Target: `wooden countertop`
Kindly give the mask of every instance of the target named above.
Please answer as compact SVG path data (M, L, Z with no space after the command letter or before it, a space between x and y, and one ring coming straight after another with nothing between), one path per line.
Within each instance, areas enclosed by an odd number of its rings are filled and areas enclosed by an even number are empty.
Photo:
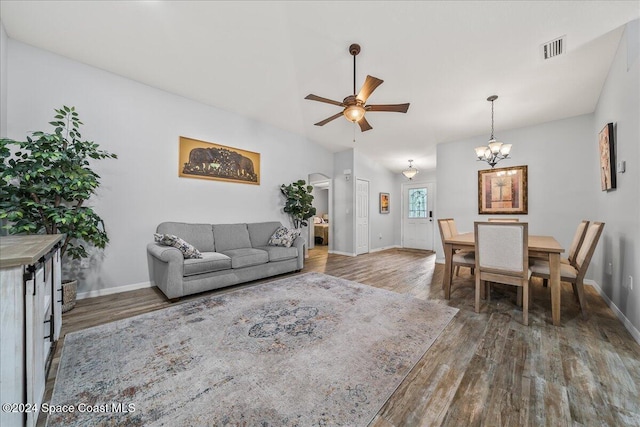
M59 234L53 235L13 235L0 237L0 268L6 268L37 263L39 259L50 251L57 243L63 239L64 235Z

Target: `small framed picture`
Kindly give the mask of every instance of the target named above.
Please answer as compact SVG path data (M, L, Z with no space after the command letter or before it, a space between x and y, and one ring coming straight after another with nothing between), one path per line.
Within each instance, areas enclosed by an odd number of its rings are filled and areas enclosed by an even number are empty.
M601 180L601 191L608 191L616 188L616 170L614 144L614 127L613 123L608 123L599 133L600 172Z
M390 211L390 197L389 193L380 193L379 198L380 213L383 214L388 214Z

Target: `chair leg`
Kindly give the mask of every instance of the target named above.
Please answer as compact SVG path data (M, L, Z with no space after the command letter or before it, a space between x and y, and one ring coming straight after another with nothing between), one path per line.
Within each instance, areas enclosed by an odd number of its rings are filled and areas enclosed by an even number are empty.
M457 266L456 267L455 275L458 276L459 276L460 267L459 265Z
M547 288L548 286L548 279L543 279L543 287Z
M518 307L522 307L523 303L523 288L519 286L518 286L517 290L517 294L516 303Z
M571 283L573 289L574 295L576 299L577 302L580 303L580 297L578 293L577 286L577 284L575 283Z
M524 284L524 289L522 290L523 302L523 319L524 325L528 326L528 316L529 294L529 285L526 281Z
M575 285L575 287L577 290L578 298L582 313L583 317L583 318L587 318L587 305L586 298L584 292L583 280L578 280Z
M485 281L484 284L485 284L484 289L485 295L485 299L488 301L486 302L490 302L491 288L491 282L489 281Z
M476 274L475 283L475 312L479 314L480 308L480 294L482 281L480 280L480 276Z

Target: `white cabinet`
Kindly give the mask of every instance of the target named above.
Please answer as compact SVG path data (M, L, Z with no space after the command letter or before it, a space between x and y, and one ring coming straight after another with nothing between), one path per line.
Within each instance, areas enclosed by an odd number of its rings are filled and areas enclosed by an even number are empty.
M36 236L0 236L0 404L41 404L44 394L47 374L55 346L60 335L62 315L62 293L59 246L63 236L59 235L40 235ZM0 426L35 426L39 412L24 412L21 405L16 407L20 410L15 412L2 410L0 414Z

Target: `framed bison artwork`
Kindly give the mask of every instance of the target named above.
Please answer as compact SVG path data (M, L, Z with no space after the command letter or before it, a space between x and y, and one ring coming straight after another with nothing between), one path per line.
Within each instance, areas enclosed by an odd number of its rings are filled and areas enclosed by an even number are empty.
M179 177L217 180L240 183L260 185L260 154L248 151L180 136L179 141Z

